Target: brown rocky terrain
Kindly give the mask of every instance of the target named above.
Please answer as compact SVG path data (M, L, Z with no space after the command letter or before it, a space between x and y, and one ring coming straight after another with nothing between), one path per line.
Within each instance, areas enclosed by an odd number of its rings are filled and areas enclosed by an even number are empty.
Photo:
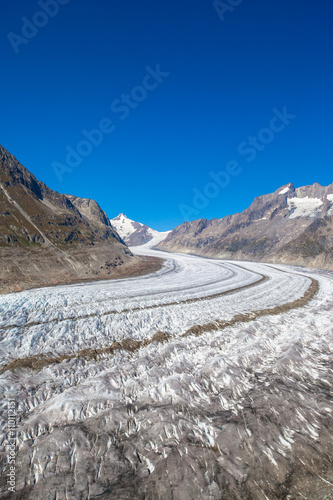
M326 187L316 184L297 188L291 183L280 188L272 194L263 195L255 199L249 208L240 213L213 220L200 219L192 222L185 222L173 230L156 248L167 251L173 251L189 253L219 258L304 265L310 267L333 269L333 183Z
M50 189L44 183L39 181L4 148L0 146L0 257L1 261L0 278L0 292L5 293L33 287L75 282L83 280L100 279L129 276L146 272L159 266L157 260L133 256L124 242L110 224L108 217L95 201L61 194Z

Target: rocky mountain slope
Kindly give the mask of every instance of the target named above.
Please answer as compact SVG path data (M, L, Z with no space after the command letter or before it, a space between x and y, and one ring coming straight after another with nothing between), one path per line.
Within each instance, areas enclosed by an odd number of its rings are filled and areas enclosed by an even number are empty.
M135 266L143 267L139 257L134 257L123 241L112 227L108 218L95 201L60 194L50 189L43 183L39 181L6 150L0 146L0 256L2 265L0 271L0 292L4 293L37 286L74 282L79 280L117 276L134 271Z
M132 246L137 246L145 244L149 242L156 244L163 239L168 235L170 231L160 232L150 228L146 225L132 220L122 213L110 221L112 225L123 239L127 245Z
M297 188L291 183L280 188L272 194L263 195L255 199L249 208L240 213L213 220L200 219L192 222L186 222L174 229L156 248L164 250L191 253L220 258L305 265L311 267L333 269L333 183L326 187L316 184Z

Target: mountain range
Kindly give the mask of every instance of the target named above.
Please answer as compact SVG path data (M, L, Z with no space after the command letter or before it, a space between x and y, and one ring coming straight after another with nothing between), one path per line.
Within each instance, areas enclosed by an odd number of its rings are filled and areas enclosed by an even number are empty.
M257 197L247 209L240 213L210 220L202 219L183 223L171 231L161 232L151 229L147 225L131 220L122 213L110 220L96 201L58 193L39 181L4 148L0 145L0 257L2 265L0 271L0 294L33 287L89 280L132 276L159 269L160 263L157 258L134 256L128 246L144 245L165 251L189 253L215 258L290 264L327 269L333 269L333 183L328 186L316 184L297 188L292 183L282 186L273 193Z
M2 265L0 271L0 292L4 293L33 287L86 280L135 275L157 266L157 262L133 255L125 243L113 228L106 214L94 200L80 198L75 196L60 194L47 187L44 183L39 181L4 148L0 145L0 257Z
M190 222L185 222L171 231L165 239L158 244L156 248L165 251L191 253L208 257L301 265L320 268L333 269L333 183L325 187L316 183L312 185L297 188L290 183L279 188L273 193L257 197L247 209L240 213L213 220L201 219Z

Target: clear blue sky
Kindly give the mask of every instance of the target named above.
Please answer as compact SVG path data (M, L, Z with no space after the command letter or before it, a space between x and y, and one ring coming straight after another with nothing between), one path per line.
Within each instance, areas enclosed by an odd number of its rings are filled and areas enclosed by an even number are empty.
M53 16L36 14L42 10L37 1L2 0L1 27L1 102L0 142L40 179L56 191L96 199L111 218L120 212L160 230L169 229L184 221L179 204L193 208L193 188L202 192L211 180L209 173L222 171L231 160L237 161L243 170L191 215L190 219L219 217L245 209L255 196L273 191L290 181L299 186L317 182L326 185L332 182L333 52L333 5L331 1L289 0L243 0L232 10L219 14L211 1L189 0L156 0L116 2L105 0L61 0L62 5L52 3L44 8L54 9ZM102 122L113 132L94 138L98 142L74 169L57 176L52 165L55 161L65 165L66 147L75 148L85 138L81 131L95 129L104 118L113 122ZM250 162L251 153L239 154L238 147L271 123L274 107L281 112L285 105L289 114L298 115L280 132L274 132L273 138L265 131L260 135L270 143L259 143L255 159ZM133 89L142 84L148 67L154 70L159 63L161 73L171 73L155 86L152 76L144 81L151 90ZM117 102L133 92L137 99L125 105ZM37 30L26 25L23 17L40 25Z

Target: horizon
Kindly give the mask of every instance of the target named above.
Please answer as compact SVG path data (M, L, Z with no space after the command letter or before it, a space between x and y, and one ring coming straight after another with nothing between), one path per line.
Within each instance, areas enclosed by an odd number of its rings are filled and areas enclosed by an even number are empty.
M237 6L223 10L218 2L184 2L180 5L164 1L158 5L151 1L139 6L134 2L112 5L103 0L97 8L86 0L59 0L55 11L50 11L45 0L28 4L20 0L14 4L7 0L0 24L3 37L2 61L6 70L3 78L1 142L26 168L53 190L95 200L111 219L121 213L159 231L169 230L188 220L221 218L245 210L257 196L270 193L291 182L298 187L315 184L328 185L332 182L330 118L333 112L331 93L333 74L331 47L333 40L332 20L333 5L325 0L318 9L309 1L296 0L292 5L279 1L237 2Z
M259 197L271 194L284 188L285 187L292 185L294 186L295 190L299 188L308 187L316 185L316 184L324 188L329 187L332 183L333 185L333 180L331 183L327 185L323 185L315 181L312 185L297 186L292 182L290 182L284 185L280 186L274 191L271 193L262 193L264 194L257 196ZM129 220L129 221L144 224L143 222L138 220L132 219L128 217L126 213L121 212L109 220L112 222L112 220L118 218L116 217L122 216ZM171 231L177 227L176 225L175 227L168 229L164 230L163 232L167 231ZM242 212L234 212L226 215L235 215L240 213ZM252 204L255 199L255 197L251 203ZM201 220L199 219L194 219L194 221L197 220ZM206 219L209 220L215 219L213 218L211 219ZM151 229L155 229L153 226ZM244 210L247 208L249 207L245 207Z
M193 221L201 219L209 220L216 219L220 219L229 215L234 215L242 212L251 205L256 198L267 195L272 194L281 189L290 185L293 185L295 189L316 185L316 184L322 187L327 187L333 184L333 181L326 185L321 184L316 181L312 184L307 184L303 186L299 186L295 185L295 183L291 181L278 187L274 191L267 193L263 193L257 196L255 196L248 206L244 207L240 212L236 212L228 213L222 217L213 217L209 219L204 217L200 217L197 219L192 219ZM178 227L178 225L168 229L157 229L148 225L144 222L130 217L124 212L120 212L112 217L108 214L106 210L100 204L100 208L105 212L109 219L111 221L121 215L133 222L137 222L146 225L152 229L162 232L170 231ZM14 158L30 172L34 175L33 171L24 165L20 161L16 156L9 151L1 144L0 144L3 148L7 150ZM73 193L59 193L66 195L70 195ZM35 176L38 181L44 181ZM89 199L93 200L93 198L85 198ZM184 222L186 221L182 221L179 225ZM75 195L79 197L79 195Z

